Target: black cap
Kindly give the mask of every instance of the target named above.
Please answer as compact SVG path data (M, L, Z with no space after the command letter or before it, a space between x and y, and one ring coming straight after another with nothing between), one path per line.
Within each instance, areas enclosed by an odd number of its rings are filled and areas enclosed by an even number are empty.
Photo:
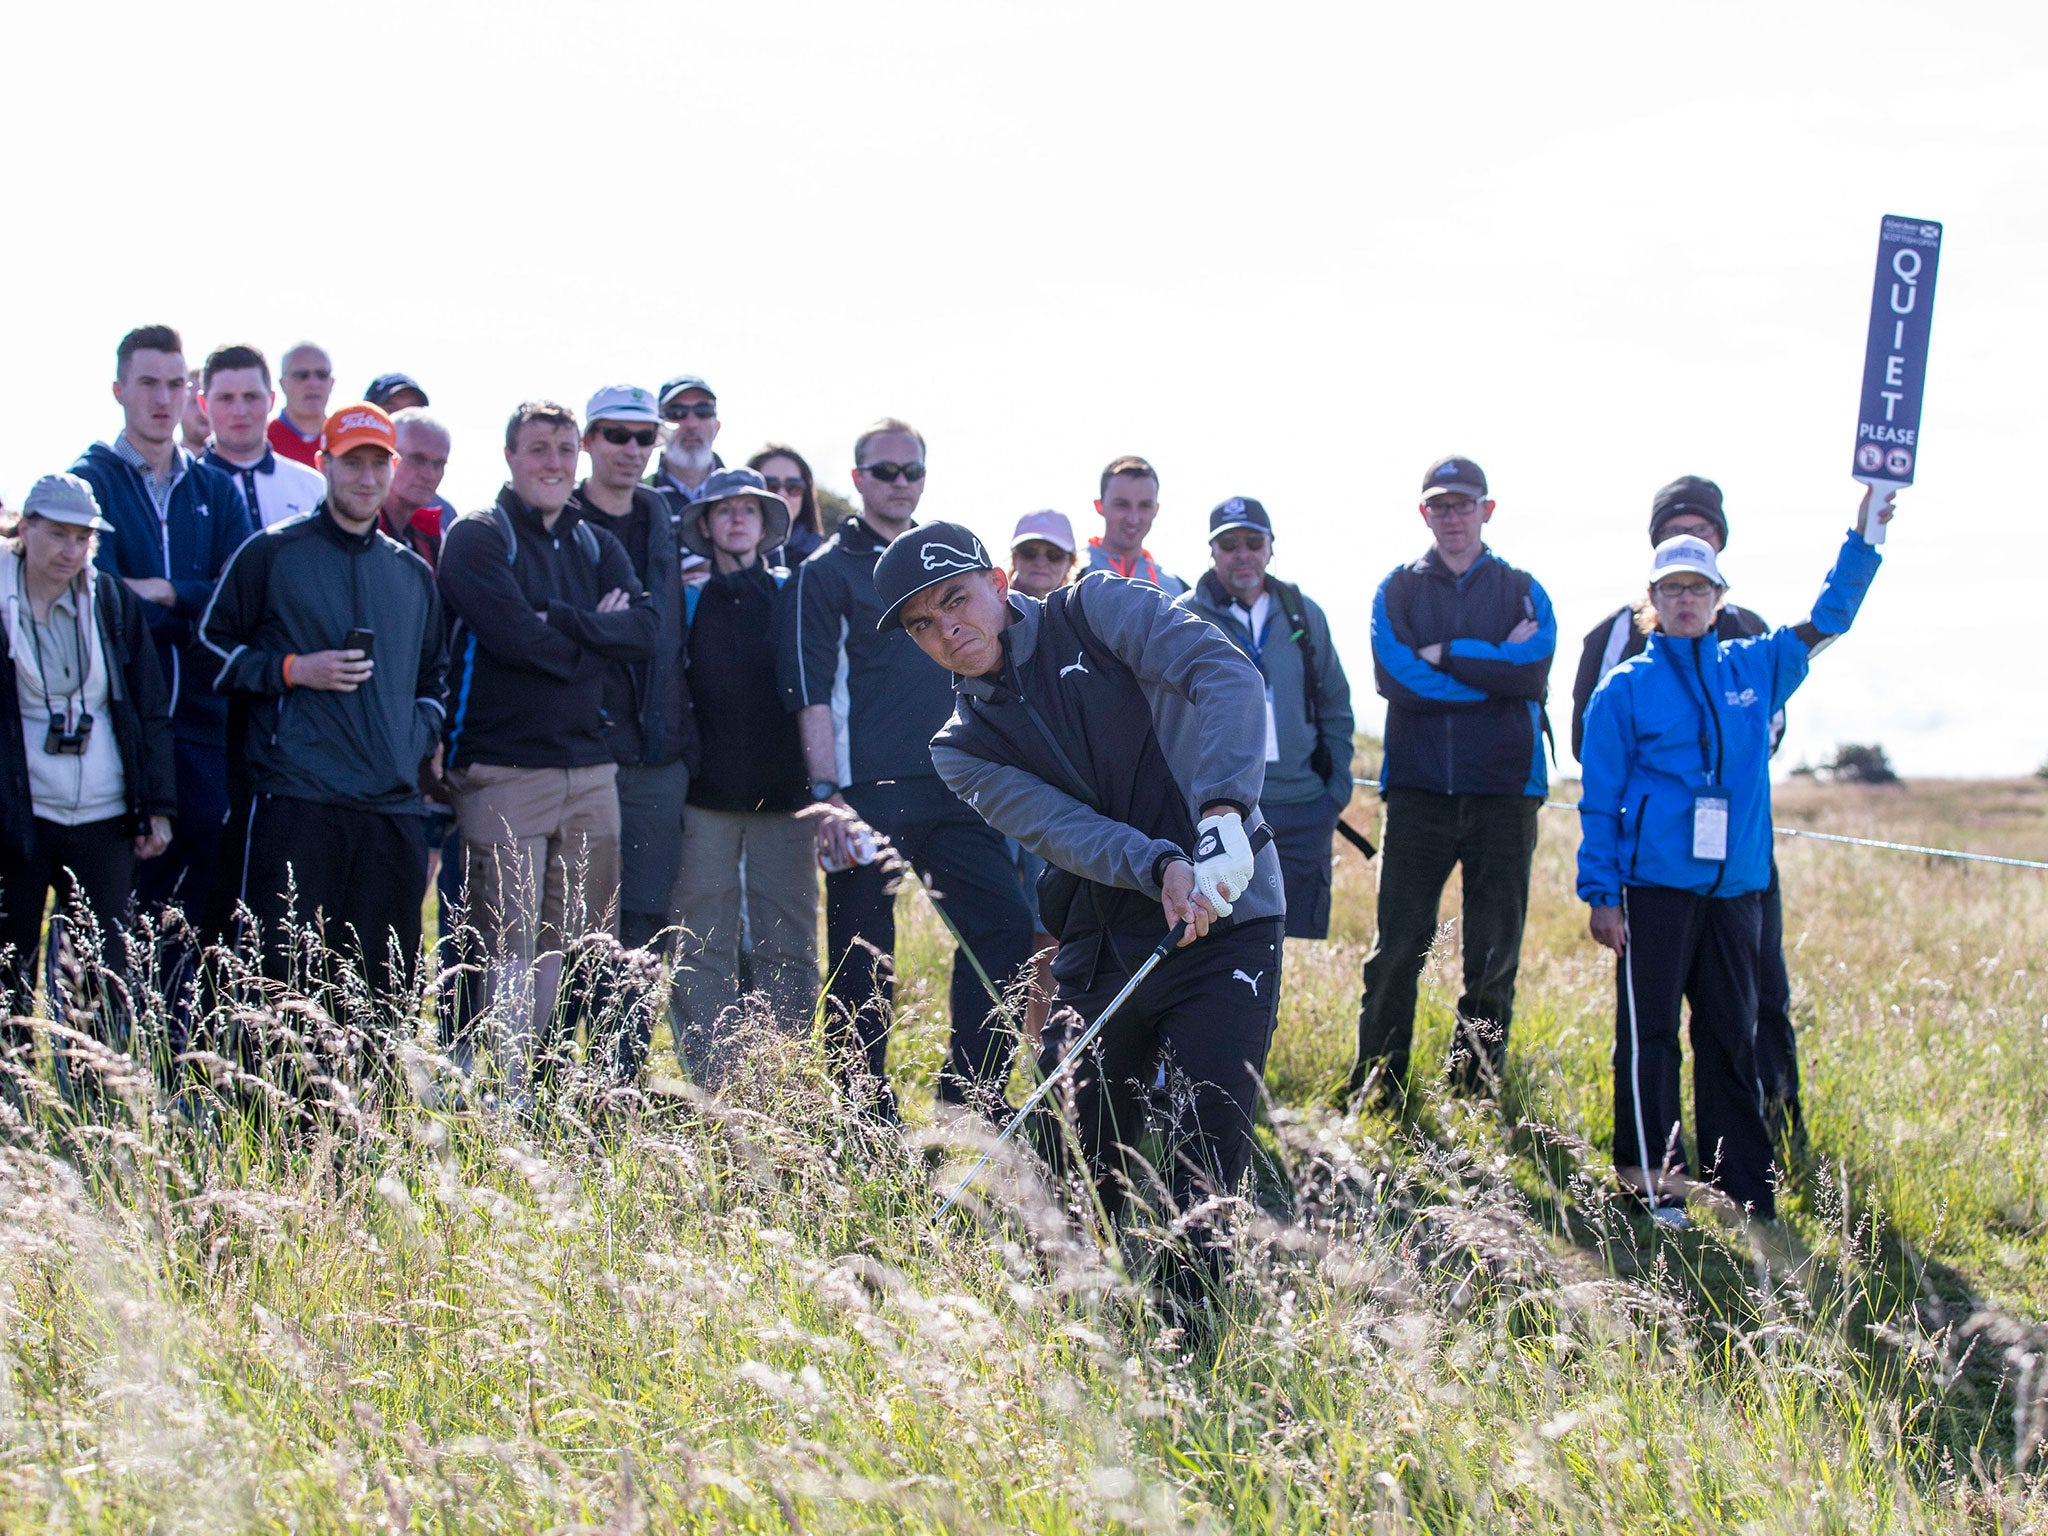
M1653 498L1649 537L1654 545L1660 542L1660 529L1667 520L1680 515L1694 515L1711 523L1718 529L1724 548L1728 539L1728 525L1723 505L1723 493L1716 483L1699 476L1680 476L1656 492Z
M716 400L716 393L702 377L694 375L680 375L665 381L659 389L657 397L659 407L665 408L675 396L689 390L698 390Z
M420 395L420 405L425 406L430 403L426 391L411 377L403 373L394 372L380 375L371 382L363 397L365 401L382 409L388 409L391 398L402 391L409 390Z
M1422 495L1425 501L1435 495L1449 493L1470 495L1475 499L1485 499L1489 493L1486 476L1479 466L1468 458L1452 456L1434 462L1425 474Z
M947 522L935 522L910 528L887 547L874 568L875 589L885 611L876 625L878 632L898 628L900 610L907 601L921 591L967 572L995 569L994 562L978 537L963 525Z
M1209 536L1212 541L1223 532L1247 528L1262 531L1271 539L1273 533L1270 518L1262 503L1252 498L1233 497L1215 507L1209 515Z

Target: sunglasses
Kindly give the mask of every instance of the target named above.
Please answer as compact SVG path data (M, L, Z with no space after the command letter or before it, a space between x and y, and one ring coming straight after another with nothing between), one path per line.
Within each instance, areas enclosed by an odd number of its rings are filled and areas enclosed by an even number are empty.
M1215 549L1225 554L1236 553L1241 549L1251 552L1261 552L1268 546L1265 534L1254 533L1226 533L1218 536L1211 542Z
M766 490L779 494L801 494L807 489L801 477L792 476L785 479L779 479L775 477L764 477L763 482Z
M899 465L885 461L859 467L861 473L865 473L885 484L894 484L900 476L906 481L915 483L925 477L926 467L924 463L915 461Z
M652 427L637 429L612 426L607 426L599 428L600 436L609 444L622 446L630 442L642 447L652 447L658 439L658 430Z
M662 407L661 414L666 421L679 422L693 415L700 419L707 420L716 419L718 410L716 402L704 402L672 404Z

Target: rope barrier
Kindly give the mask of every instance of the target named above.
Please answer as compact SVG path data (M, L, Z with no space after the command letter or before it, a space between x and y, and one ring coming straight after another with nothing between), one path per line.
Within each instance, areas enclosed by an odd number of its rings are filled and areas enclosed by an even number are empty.
M1773 825L1775 836L1808 839L1873 849L2026 869L2048 870L2048 862L2007 857L1975 852L1909 844ZM1573 803L1545 799L1544 808L1577 812L1579 807ZM1375 780L1353 778L1354 786L1377 788Z

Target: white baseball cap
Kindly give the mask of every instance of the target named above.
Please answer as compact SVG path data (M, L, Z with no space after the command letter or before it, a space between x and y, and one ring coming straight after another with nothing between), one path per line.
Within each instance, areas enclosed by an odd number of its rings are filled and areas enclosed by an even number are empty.
M662 424L654 393L636 386L614 385L599 389L590 399L585 415L586 424L593 425L601 421L622 421L655 425Z
M1729 584L1719 570L1714 549L1705 541L1692 535L1679 535L1665 540L1655 546L1648 582L1653 585L1670 575L1689 572L1705 577L1717 587L1724 588Z

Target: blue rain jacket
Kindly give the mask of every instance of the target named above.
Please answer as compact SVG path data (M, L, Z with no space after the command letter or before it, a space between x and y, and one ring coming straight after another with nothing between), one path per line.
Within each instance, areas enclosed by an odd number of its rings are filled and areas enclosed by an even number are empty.
M1846 539L1808 622L1744 639L1651 637L1645 651L1613 670L1593 694L1585 716L1578 894L1593 907L1618 906L1624 885L1656 886L1727 898L1765 889L1769 882L1772 847L1769 765L1772 717L1805 679L1812 654L1849 629L1882 557L1853 530ZM1704 795L1729 802L1725 859L1693 858L1695 802Z

